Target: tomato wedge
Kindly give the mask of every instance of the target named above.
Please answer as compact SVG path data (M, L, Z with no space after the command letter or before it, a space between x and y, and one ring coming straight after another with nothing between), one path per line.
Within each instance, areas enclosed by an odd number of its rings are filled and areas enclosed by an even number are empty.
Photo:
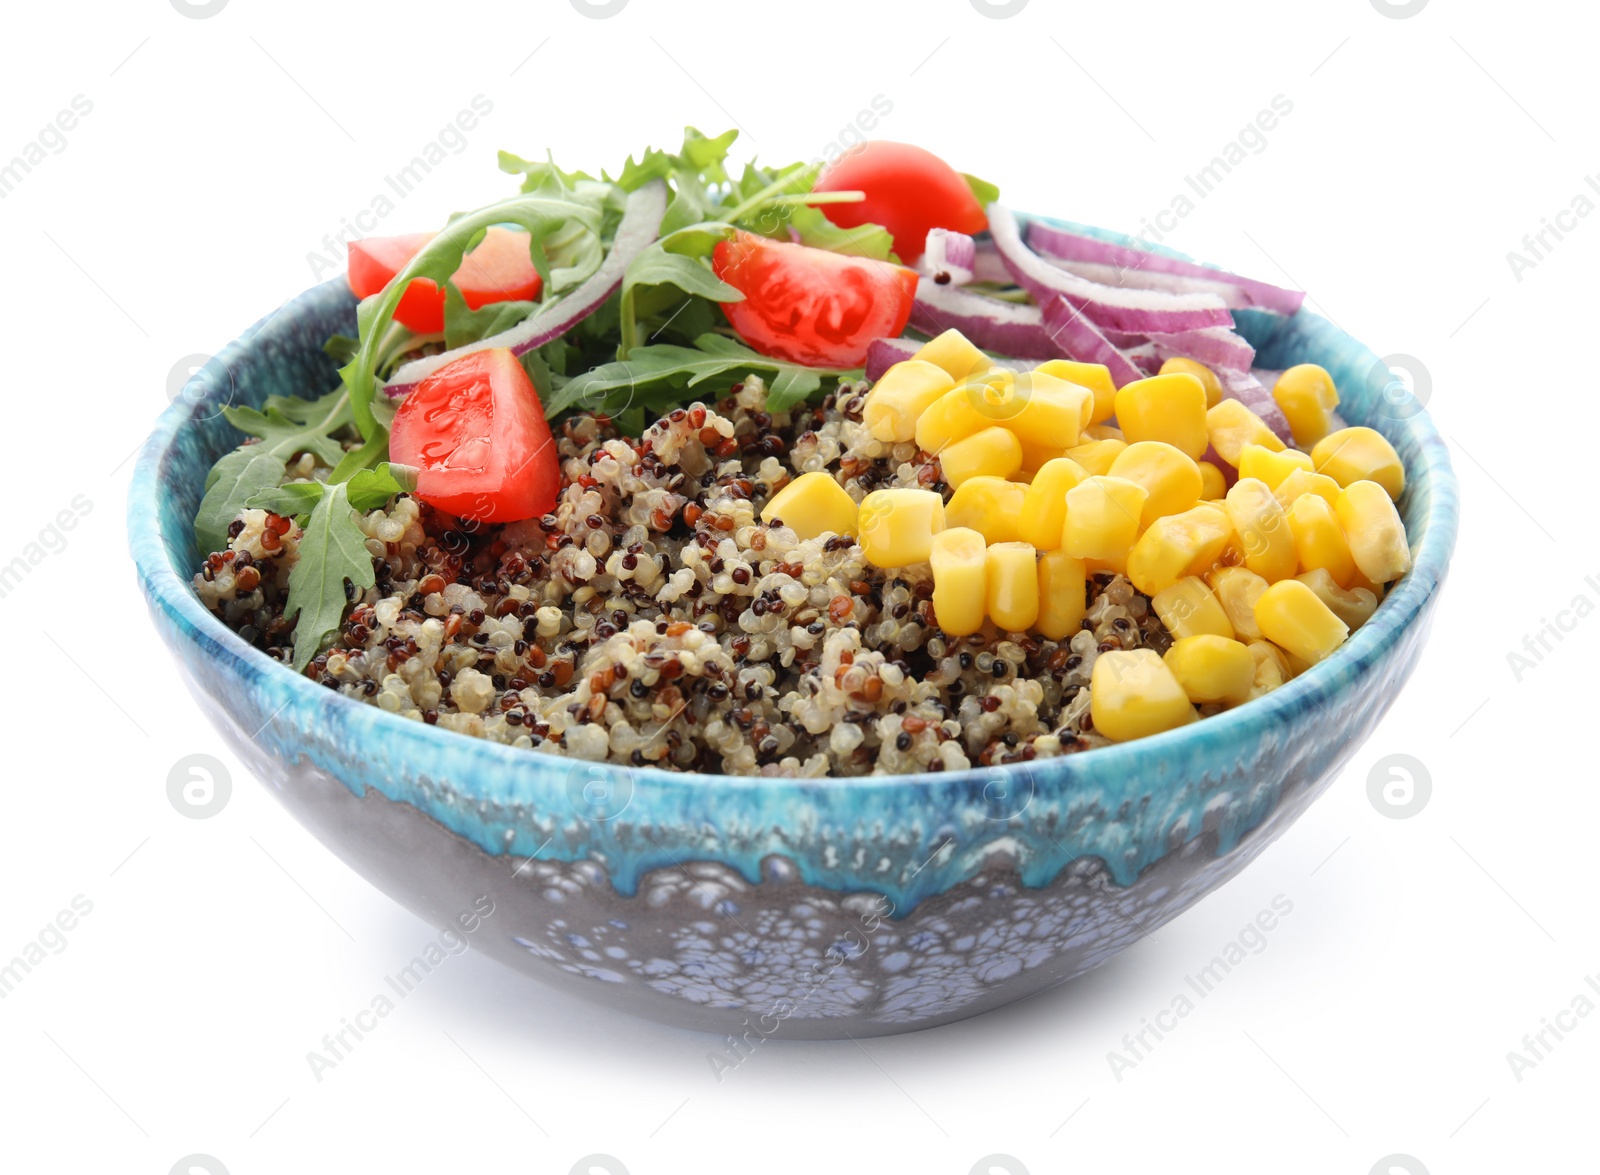
M489 303L537 299L543 283L531 260L529 233L492 226L451 279L468 307L476 310ZM430 232L389 237L367 238L349 243L347 276L352 291L361 299L381 291L433 236ZM438 333L443 330L445 294L433 280L419 277L410 283L393 317L408 329L420 333Z
M399 403L390 436L390 461L418 469L416 497L444 512L474 521L500 523L542 516L555 506L560 480L559 457L537 393L520 362L509 349L498 348L469 353L425 378Z
M861 191L866 195L863 202L819 205L830 221L844 229L872 223L884 227L893 237L896 256L913 263L924 252L927 233L935 227L973 235L987 227L986 215L963 176L942 159L921 147L886 141L868 141L848 151L822 173L814 187L816 191Z
M739 336L762 354L809 366L851 368L863 366L868 345L876 338L899 336L909 319L917 284L917 273L900 265L769 239L743 231L715 246L712 261L716 275L745 295L745 301L722 303L723 312Z

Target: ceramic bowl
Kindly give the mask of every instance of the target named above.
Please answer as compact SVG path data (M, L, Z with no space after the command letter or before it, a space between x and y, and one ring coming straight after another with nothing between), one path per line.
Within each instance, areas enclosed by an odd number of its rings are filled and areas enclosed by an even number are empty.
M1235 875L1315 799L1371 732L1416 665L1457 534L1458 490L1439 433L1369 349L1307 311L1287 320L1243 311L1239 320L1266 369L1317 361L1335 376L1347 420L1375 426L1395 443L1409 474L1401 509L1414 547L1414 568L1337 654L1267 697L1198 723L1134 743L1023 765L930 775L788 781L600 767L459 736L351 701L265 658L200 606L188 583L197 562L191 523L209 465L241 438L217 411L221 403L258 404L271 393L322 394L337 378L321 346L331 333L354 334L355 301L340 279L309 290L229 346L161 417L138 461L128 504L131 549L151 614L199 705L248 765L315 836L393 898L438 926L467 925L472 945L545 982L642 1016L754 1040L772 1036L827 1038L893 1033L962 1019L1048 989L1101 964Z

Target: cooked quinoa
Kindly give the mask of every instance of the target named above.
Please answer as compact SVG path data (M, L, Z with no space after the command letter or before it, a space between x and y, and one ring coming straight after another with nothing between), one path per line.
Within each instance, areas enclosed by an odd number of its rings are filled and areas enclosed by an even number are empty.
M932 576L926 563L885 572L868 564L850 535L802 540L780 520L758 521L761 505L799 472L829 471L857 503L872 490L903 485L949 493L937 461L910 444L873 440L861 419L867 384L846 384L819 405L768 415L763 382L750 376L720 402L675 410L632 440L595 415L576 414L557 430L564 485L553 514L497 527L463 524L404 494L361 519L377 585L357 595L334 645L315 657L304 672L329 688L413 720L523 748L624 765L774 776L924 772L1034 760L1107 744L1091 725L1088 683L1098 653L1146 646L1164 652L1171 640L1145 597L1120 575L1091 575L1084 627L1065 642L986 628L959 639L942 634L931 602ZM193 583L202 600L241 636L273 658L289 663L293 624L282 616L301 531L291 520L249 508L230 526L228 550L209 554ZM307 457L290 476L325 476Z

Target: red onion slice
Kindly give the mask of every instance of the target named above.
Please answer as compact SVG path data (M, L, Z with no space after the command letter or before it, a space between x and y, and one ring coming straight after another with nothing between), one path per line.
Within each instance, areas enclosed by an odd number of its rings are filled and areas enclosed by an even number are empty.
M1067 358L1082 362L1100 363L1107 367L1114 384L1118 387L1145 377L1145 373L1109 341L1086 315L1062 297L1052 297L1042 306L1042 317L1046 329Z
M619 288L628 265L656 239L666 210L668 195L665 183L654 179L627 195L623 219L619 223L611 249L594 274L557 300L542 307L520 323L504 332L452 350L413 361L402 366L382 389L391 399L405 395L422 379L464 355L482 350L507 346L518 356L558 338L600 307Z
M975 240L969 235L936 227L928 233L925 250L916 267L918 272L944 286L961 286L973 281L977 250Z
M1292 444L1292 435L1286 418L1274 399L1270 390L1251 372L1239 372L1223 368L1215 371L1222 386L1224 397L1238 400L1260 417L1285 443Z
M872 382L878 380L888 368L899 362L913 358L915 354L924 344L918 340L900 337L875 339L869 346L865 364L865 377ZM1032 370L1035 365L1034 361L1018 359L1002 356L990 356L991 365L1021 372Z
M1124 356L1147 376L1158 374L1165 358L1154 343L1144 343L1124 350Z
M1250 372L1255 350L1242 336L1231 330L1223 328L1207 328L1202 330L1169 334L1152 334L1149 339L1166 354L1187 357L1213 368L1224 368L1241 372Z
M1056 296L1080 310L1098 326L1131 333L1174 333L1214 326L1232 327L1234 319L1222 299L1213 293L1179 293L1121 288L1094 283L1063 270L1034 253L1023 243L1014 215L1000 204L992 204L988 211L990 230L1001 257L1012 276L1043 307Z
M1026 243L1039 253L1055 261L1102 266L1121 277L1096 279L1107 284L1129 286L1143 282L1147 289L1182 290L1213 289L1219 284L1234 288L1238 302L1224 297L1233 308L1252 307L1288 315L1297 312L1306 294L1195 263L1128 246L1116 245L1041 222L1031 222ZM1186 286L1166 284L1169 278L1191 279L1195 283Z
M1061 352L1045 329L1039 308L1033 305L1005 302L949 286L941 286L928 276L919 280L910 320L912 328L932 337L952 328L959 330L974 345L987 352L1040 360L1059 357Z

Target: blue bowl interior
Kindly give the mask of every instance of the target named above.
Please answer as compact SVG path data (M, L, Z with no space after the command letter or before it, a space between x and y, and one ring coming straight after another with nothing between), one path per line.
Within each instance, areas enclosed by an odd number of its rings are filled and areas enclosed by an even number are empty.
M332 332L353 333L355 301L339 278L296 298L231 345L161 417L139 458L129 496L130 545L153 615L200 693L217 698L263 753L290 762L308 760L359 793L369 787L420 809L488 852L605 860L616 888L628 893L644 873L701 852L715 854L755 882L771 853L796 859L806 883L884 891L902 911L972 875L983 846L1010 838L1025 885L1043 885L1074 859L1097 856L1122 885L1211 822L1219 852L1227 852L1271 813L1288 787L1312 785L1353 751L1383 705L1360 692L1399 684L1390 667L1414 656L1421 623L1445 575L1457 528L1457 492L1446 449L1426 413L1395 404L1389 374L1372 351L1305 310L1291 319L1244 311L1238 321L1267 369L1313 360L1330 370L1340 388L1346 420L1374 426L1396 444L1409 473L1401 508L1413 546L1414 567L1340 652L1267 697L1191 726L1132 743L1030 764L927 775L789 781L595 766L458 736L351 701L277 665L246 645L201 606L188 584L198 560L191 524L210 464L242 438L217 412L222 403L258 405L271 393L317 396L336 384L335 365L319 349ZM569 797L596 779L630 800L623 819L585 819ZM850 848L868 842L884 860L870 863ZM1119 243L1137 243L1122 235L1067 224Z

